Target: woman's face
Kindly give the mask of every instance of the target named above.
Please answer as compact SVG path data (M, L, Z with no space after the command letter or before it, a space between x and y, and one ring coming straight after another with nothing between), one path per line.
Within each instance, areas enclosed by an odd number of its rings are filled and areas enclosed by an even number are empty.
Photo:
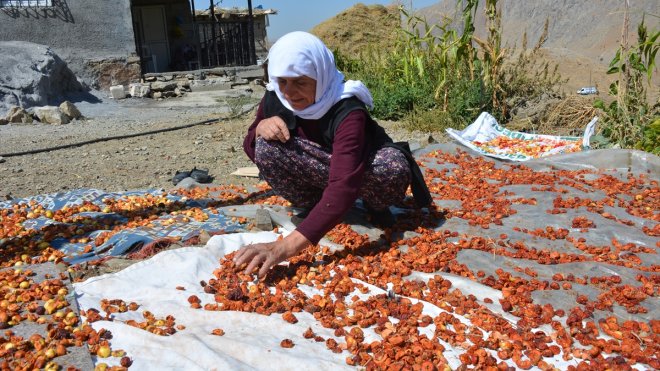
M316 84L316 80L303 75L299 77L278 77L277 81L280 91L293 109L300 111L315 103Z

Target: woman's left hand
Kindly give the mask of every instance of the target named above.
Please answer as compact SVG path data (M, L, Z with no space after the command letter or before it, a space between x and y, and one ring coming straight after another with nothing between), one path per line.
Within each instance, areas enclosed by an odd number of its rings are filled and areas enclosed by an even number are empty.
M258 267L260 267L258 274L259 278L264 278L270 268L289 258L294 256L311 244L309 240L297 231L294 231L283 239L268 243L263 243L248 245L241 248L236 254L233 261L238 266L248 263L245 273L250 274Z

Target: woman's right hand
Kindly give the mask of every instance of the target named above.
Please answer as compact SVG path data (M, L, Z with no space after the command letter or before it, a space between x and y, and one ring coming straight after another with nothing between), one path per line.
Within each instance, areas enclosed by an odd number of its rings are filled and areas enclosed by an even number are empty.
M256 133L257 137L261 137L268 141L274 140L278 140L284 144L290 138L290 134L288 129L283 119L278 116L274 116L263 120L257 125L256 129Z

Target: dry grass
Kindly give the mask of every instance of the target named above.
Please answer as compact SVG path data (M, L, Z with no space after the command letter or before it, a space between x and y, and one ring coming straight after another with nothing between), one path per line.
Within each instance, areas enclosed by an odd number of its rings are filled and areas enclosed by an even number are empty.
M593 99L579 96L569 96L562 100L550 110L546 118L542 120L538 128L538 132L557 135L582 135L585 126L598 114L598 109L594 108L593 103Z
M394 44L396 37L395 29L400 26L401 22L397 5L384 6L380 5L373 5L369 6L359 3L354 6L321 23L310 31L317 36L332 50L337 50L343 55L355 58L368 47L377 48L390 48Z
M562 98L550 98L536 102L530 102L530 108L527 110L534 112L533 116L514 117L510 122L504 124L509 130L549 135L570 136L581 136L585 127L594 117L599 115L599 110L593 107L595 98L573 95Z

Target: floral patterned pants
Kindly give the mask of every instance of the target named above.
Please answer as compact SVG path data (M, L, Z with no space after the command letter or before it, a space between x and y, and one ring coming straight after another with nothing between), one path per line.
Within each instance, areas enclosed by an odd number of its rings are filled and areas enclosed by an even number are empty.
M316 143L300 138L293 138L286 143L282 143L278 141L267 141L262 138L257 138L256 142L255 161L260 173L276 193L298 207L311 208L319 201L328 183L331 154L324 150ZM411 176L408 162L404 154L394 148L385 147L378 150L368 161L368 166L363 177L363 183L359 192L359 196L367 206L375 210L381 210L402 200L409 185Z

